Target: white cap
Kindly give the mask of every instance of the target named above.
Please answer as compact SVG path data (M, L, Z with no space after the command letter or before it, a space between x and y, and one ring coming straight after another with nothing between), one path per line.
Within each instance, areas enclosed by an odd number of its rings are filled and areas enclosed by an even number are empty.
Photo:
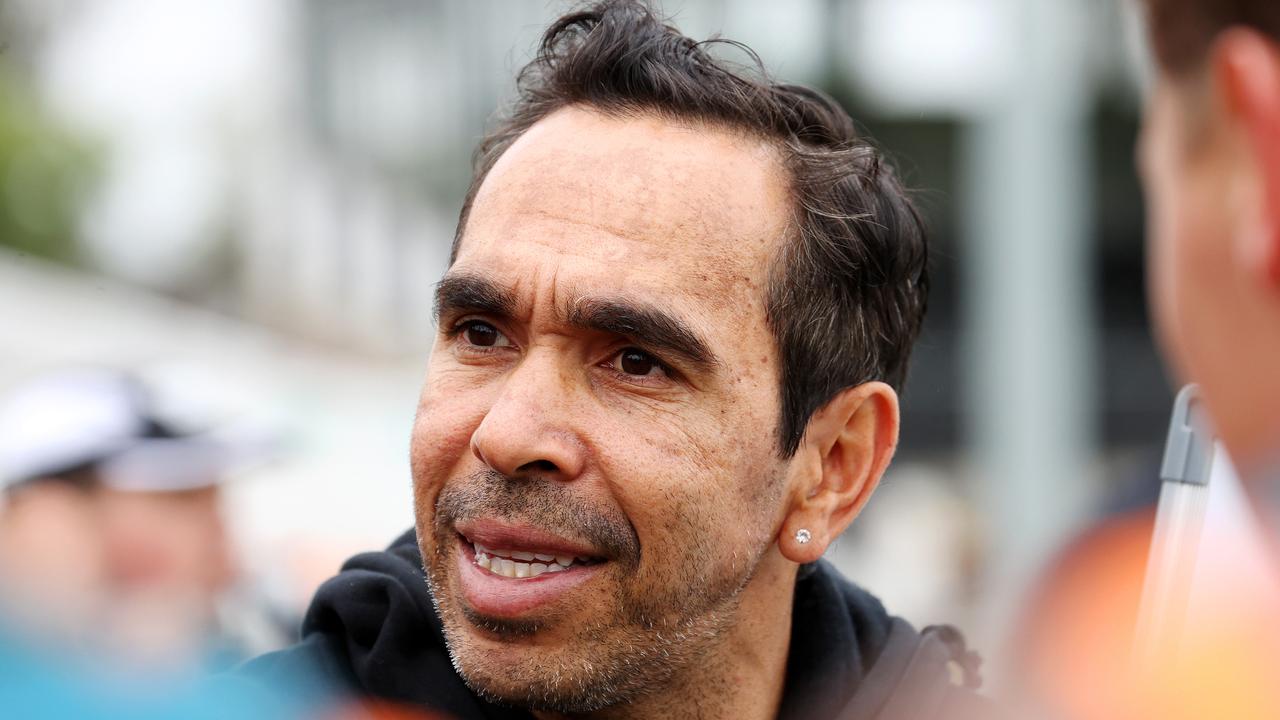
M112 370L92 369L61 372L31 380L0 400L0 489L92 464L104 485L131 491L177 491L215 485L235 465L244 459L246 443L222 434L198 430L156 415L162 403L150 396L148 387L137 377Z

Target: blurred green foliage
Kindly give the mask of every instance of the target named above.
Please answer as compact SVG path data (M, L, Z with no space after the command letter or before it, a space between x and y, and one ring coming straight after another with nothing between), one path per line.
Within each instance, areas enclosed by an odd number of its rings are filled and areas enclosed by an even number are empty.
M57 123L43 108L36 95L20 75L0 59L0 245L67 264L79 264L80 258L77 233L80 212L99 167L98 154L90 142Z

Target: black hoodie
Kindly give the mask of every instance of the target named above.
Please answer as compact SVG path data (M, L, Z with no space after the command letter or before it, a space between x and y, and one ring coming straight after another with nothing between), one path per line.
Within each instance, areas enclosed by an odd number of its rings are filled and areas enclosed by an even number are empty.
M918 632L902 619L889 616L878 599L844 579L826 561L802 568L795 590L791 641L780 718L798 720L814 718L848 720L963 720L992 717L991 708L974 691L978 685L976 654L966 651L958 631L945 626ZM319 588L304 620L300 644L250 661L241 671L262 679L314 674L340 694L402 703L462 718L530 718L529 712L489 703L470 691L452 667L438 619L429 596L414 532L410 529L385 552L360 554L347 562L338 575Z

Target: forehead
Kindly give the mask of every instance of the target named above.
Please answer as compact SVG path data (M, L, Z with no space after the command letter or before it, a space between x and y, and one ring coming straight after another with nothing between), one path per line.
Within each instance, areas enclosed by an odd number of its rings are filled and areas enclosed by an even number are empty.
M616 118L586 109L566 108L538 122L500 157L477 193L453 269L512 276L511 281L554 275L556 283L570 283L579 291L660 293L680 299L725 300L728 294L758 295L791 214L785 171L774 148L762 140L707 125L680 123L652 116Z

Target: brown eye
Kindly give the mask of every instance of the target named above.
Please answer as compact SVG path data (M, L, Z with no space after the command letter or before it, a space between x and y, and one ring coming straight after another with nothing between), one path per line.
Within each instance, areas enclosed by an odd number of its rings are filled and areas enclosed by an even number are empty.
M501 346L509 344L506 339L496 328L489 324L481 321L470 321L464 325L462 333L467 343L479 347L490 347Z
M661 364L650 355L637 349L630 348L622 351L618 357L618 366L623 373L639 376L648 376L655 370L661 370Z

